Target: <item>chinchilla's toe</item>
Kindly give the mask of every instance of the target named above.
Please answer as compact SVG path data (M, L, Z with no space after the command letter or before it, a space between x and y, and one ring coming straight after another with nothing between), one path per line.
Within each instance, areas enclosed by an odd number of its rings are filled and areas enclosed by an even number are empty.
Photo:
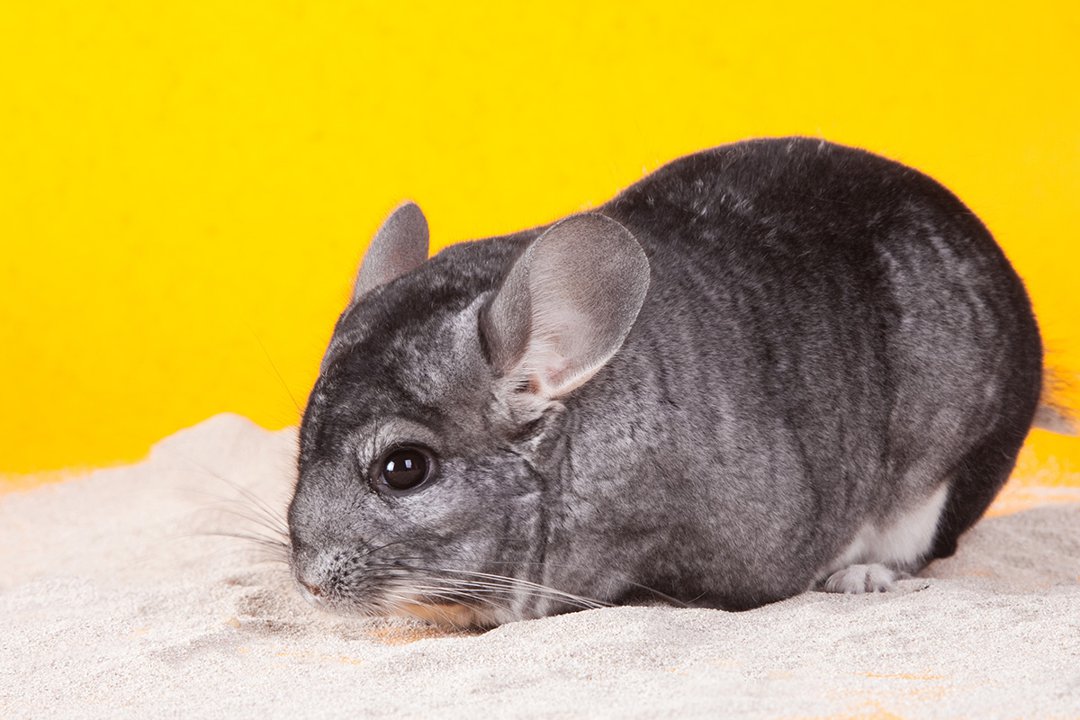
M885 592L893 589L898 576L894 571L882 564L855 564L834 573L828 577L824 584L824 590L828 592L854 594Z

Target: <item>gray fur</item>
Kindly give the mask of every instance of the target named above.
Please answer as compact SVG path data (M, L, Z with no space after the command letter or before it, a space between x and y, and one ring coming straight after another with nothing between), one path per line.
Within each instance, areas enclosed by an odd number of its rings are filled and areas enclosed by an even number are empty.
M513 377L530 335L523 329L529 303L551 286L517 279L538 251L542 229L449 247L424 264L368 289L340 318L307 408L301 432L300 476L289 514L295 575L321 592L319 603L342 612L386 613L419 604L455 603L477 609L473 623L488 625L602 604L664 599L690 605L743 609L788 597L820 583L865 529L890 526L948 482L948 498L926 550L888 571L911 571L954 550L957 537L981 515L1007 477L1036 409L1041 384L1041 343L1022 284L982 224L948 190L909 168L864 152L814 140L793 138L739 143L682 158L637 183L575 225L576 240L559 245L559 261L573 274L596 261L595 248L610 245L624 287L597 271L596 295L610 312L592 333L607 360L564 394ZM379 484L372 465L389 447L412 442L431 448L439 459L435 478L412 492L391 493ZM634 258L639 246L649 262L646 283Z

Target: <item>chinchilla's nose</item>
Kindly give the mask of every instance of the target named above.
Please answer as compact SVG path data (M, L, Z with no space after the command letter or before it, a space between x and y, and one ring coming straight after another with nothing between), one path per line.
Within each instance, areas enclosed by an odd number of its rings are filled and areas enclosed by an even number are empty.
M316 607L321 606L324 601L327 594L323 587L317 584L298 579L297 583L300 594L308 603Z
M318 578L318 573L313 572L311 567L297 567L294 573L294 577L298 591L303 598L311 604L317 606L326 600L329 594L328 584L324 578Z
M329 576L324 565L320 560L319 554L311 549L294 543L291 559L292 573L299 593L310 603L315 604L328 595L327 580Z
M318 547L294 542L291 558L292 573L299 592L307 601L319 607L337 601L342 585L348 583L351 559L355 557L356 551L349 546L337 545L329 547Z

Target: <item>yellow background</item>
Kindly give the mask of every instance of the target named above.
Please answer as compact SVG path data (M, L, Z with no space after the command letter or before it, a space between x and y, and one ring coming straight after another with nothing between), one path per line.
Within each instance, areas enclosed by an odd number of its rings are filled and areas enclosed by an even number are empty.
M1029 285L1055 363L1067 377L1080 370L1075 276L1080 253L1080 13L1073 2L1026 2L1007 9L988 3L608 3L551 2L540 4L285 2L35 0L5 3L0 13L0 384L0 475L24 473L97 466L139 458L155 440L223 410L240 412L271 428L295 423L367 240L387 211L403 198L418 200L429 217L435 246L531 226L601 202L622 187L680 154L747 137L798 132L862 146L916 166L950 186L988 223ZM1058 482L1080 467L1080 442L1036 432L1021 466Z

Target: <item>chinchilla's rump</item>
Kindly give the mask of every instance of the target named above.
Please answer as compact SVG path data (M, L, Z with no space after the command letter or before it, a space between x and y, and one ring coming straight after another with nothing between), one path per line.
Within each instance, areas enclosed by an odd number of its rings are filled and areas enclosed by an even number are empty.
M891 519L929 499L945 483L943 510L929 553L900 559L910 567L953 552L957 536L980 516L1006 480L1039 401L1042 354L1038 330L1022 283L982 223L948 190L919 172L869 153L809 138L743 142L683 158L632 186L600 210L625 225L646 250L653 275L650 295L624 348L577 399L596 421L581 428L591 446L633 444L633 461L657 462L656 472L700 493L697 511L717 518L709 542L728 543L758 584L763 573L777 577L773 588L730 588L747 606L774 592L780 597L807 580L806 568L827 565L862 526ZM604 422L612 407L626 408L630 422ZM680 508L673 508L668 519L674 528L686 522ZM776 557L788 557L788 568L775 568Z

